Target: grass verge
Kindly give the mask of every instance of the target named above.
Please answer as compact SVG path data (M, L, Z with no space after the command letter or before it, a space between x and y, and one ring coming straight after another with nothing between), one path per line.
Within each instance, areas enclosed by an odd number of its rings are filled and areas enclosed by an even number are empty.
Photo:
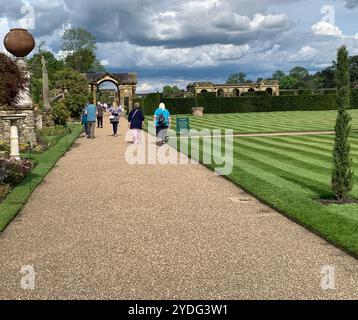
M80 134L81 129L81 125L71 126L71 133L63 137L52 147L44 153L31 155L31 160L35 161L37 165L25 179L18 185L14 188L4 201L0 203L0 233L3 232L8 225L16 216L25 204L33 192L55 165L58 161L69 149Z

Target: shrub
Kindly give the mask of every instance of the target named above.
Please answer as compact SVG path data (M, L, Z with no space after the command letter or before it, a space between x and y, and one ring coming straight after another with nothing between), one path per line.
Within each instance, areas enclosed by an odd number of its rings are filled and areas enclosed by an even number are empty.
M5 160L5 168L6 172L5 176L4 183L13 185L14 186L20 183L31 171L33 167L33 165L31 161L24 159L19 160L13 159L9 159L11 160Z
M66 106L65 102L61 101L53 105L52 110L52 116L55 124L58 125L66 125L68 118L69 120L70 114L70 113L67 106Z
M15 103L19 92L23 90L26 82L25 78L14 61L13 61L3 53L0 53L0 105L11 105L14 101Z
M55 84L55 88L61 90L61 91L66 89L68 91L65 98L64 105L62 101L57 108L57 113L55 113L55 119L59 119L58 120L57 124L66 124L63 120L67 120L70 116L74 118L79 118L83 108L87 102L92 101L93 97L91 95L88 91L88 85L87 81L83 75L71 69L67 68L58 72L57 72L54 78ZM65 110L64 106L66 106L66 110L70 113L68 117L66 113L65 115Z

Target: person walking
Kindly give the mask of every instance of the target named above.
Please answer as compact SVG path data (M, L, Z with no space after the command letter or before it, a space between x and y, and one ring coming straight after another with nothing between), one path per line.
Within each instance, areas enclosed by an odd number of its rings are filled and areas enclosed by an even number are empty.
M86 109L88 104L87 103L83 109L82 108L81 117L81 122L83 126L85 133L86 139L90 134L88 128L87 118Z
M99 102L97 104L97 127L99 128L103 128L103 118L105 109L104 105Z
M158 108L155 112L154 116L154 120L156 128L156 133L158 140L158 144L161 145L165 144L167 141L167 131L169 127L170 129L171 123L171 117L170 113L166 108L165 104L161 103Z
M116 102L113 102L112 106L109 110L110 114L110 123L112 124L113 128L113 136L117 137L118 135L118 130L121 114L122 116L123 110Z
M129 124L129 128L131 129L133 137L133 143L136 144L140 144L142 141L142 136L141 132L143 128L143 124L145 120L143 111L142 110L139 103L135 103L134 105L134 109L130 112L128 118Z
M93 104L88 104L86 108L87 122L88 131L89 135L87 137L92 139L92 141L95 137L95 127L96 123L97 109L95 105Z

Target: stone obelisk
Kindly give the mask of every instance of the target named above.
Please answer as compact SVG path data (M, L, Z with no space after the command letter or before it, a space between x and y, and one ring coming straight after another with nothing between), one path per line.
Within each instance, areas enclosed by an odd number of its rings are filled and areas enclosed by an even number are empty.
M42 66L42 72L43 92L43 103L44 107L43 118L44 125L47 127L52 126L53 124L51 113L51 107L49 99L49 87L48 72L46 66L46 61L44 57L42 56L41 60Z

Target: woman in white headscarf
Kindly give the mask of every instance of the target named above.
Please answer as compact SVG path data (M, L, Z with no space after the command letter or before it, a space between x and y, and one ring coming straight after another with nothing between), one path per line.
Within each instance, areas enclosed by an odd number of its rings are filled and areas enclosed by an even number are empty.
M157 136L159 145L162 145L166 143L167 133L167 131L171 124L171 118L170 113L166 108L165 104L161 103L158 108L155 112L154 117L154 121L155 123Z

